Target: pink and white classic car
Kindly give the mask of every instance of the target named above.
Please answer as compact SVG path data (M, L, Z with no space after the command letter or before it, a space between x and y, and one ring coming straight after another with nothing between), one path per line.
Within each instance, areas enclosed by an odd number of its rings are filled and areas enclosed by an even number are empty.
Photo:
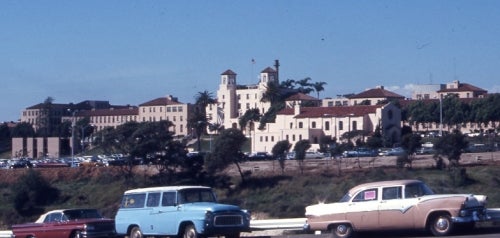
M359 185L349 190L347 194L337 203L319 204L307 206L305 214L307 219L306 229L313 231L330 231L333 237L351 237L355 231L373 231L388 230L421 229L430 231L434 236L446 236L456 228L462 227L469 229L473 228L476 222L490 220L486 208L487 197L483 195L459 194L434 194L426 184L418 180L397 180L368 183Z

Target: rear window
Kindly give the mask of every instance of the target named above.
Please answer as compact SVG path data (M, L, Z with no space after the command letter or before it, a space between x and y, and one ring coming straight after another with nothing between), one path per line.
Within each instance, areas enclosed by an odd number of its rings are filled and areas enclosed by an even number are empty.
M146 194L145 193L142 193L138 194L127 194L123 196L122 202L120 207L123 208L142 208L144 207Z

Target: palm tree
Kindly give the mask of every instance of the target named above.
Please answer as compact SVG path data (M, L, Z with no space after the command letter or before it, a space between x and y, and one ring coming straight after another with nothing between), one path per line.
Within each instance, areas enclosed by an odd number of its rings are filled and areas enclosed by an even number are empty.
M195 129L196 137L197 137L198 151L201 151L201 138L202 134L206 132L206 129L209 123L207 117L206 113L206 109L207 105L211 104L216 102L211 93L206 90L202 92L199 92L195 97L195 110L194 115L189 121L190 127Z
M279 100L281 96L281 89L279 85L273 82L268 82L266 90L264 93L262 98L261 101L266 102L271 102L271 104L273 104Z
M316 92L317 94L317 98L319 98L319 93L320 91L324 91L324 87L322 87L328 83L325 82L316 82L312 84L312 86Z
M306 78L299 80L295 81L296 85L299 85L299 89L298 87L299 92L306 94L310 94L309 93L314 90L311 88L312 84L308 82L312 79L310 77L306 77Z
M210 104L215 103L216 101L213 96L214 95L206 90L202 92L198 92L196 96L195 97L195 104L200 107L201 107L203 111L204 111L207 105Z

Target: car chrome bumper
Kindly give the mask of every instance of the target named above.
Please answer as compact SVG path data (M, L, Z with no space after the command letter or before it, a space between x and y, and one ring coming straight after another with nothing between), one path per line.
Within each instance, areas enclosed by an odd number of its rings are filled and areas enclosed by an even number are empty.
M487 221L491 220L491 217L487 214L488 213L479 215L477 211L473 211L471 216L466 216L452 217L452 221L455 223L467 223L476 222Z

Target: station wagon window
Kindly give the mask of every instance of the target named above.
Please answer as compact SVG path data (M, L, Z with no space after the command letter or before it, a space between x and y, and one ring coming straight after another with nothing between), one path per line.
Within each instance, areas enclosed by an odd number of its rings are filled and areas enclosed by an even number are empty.
M176 193L174 192L164 192L163 195L162 202L162 206L175 206L176 204Z
M140 208L144 207L145 200L146 194L143 193L139 194L125 194L122 200L121 208Z
M155 207L159 206L160 198L161 193L157 192L158 193L149 193L146 205L148 207Z
M216 200L212 191L208 189L187 189L179 192L179 203L181 204L185 203L204 202L216 202Z
M399 186L395 187L389 187L383 188L382 195L382 200L388 200L397 199L401 199L402 197L402 188Z
M355 196L352 201L354 202L358 202L371 201L377 200L378 196L377 195L377 189L370 189L362 191Z
M434 194L432 190L424 184L422 183L412 183L414 184L410 184L406 185L405 190L405 198L411 198L420 197L424 195L430 195Z

